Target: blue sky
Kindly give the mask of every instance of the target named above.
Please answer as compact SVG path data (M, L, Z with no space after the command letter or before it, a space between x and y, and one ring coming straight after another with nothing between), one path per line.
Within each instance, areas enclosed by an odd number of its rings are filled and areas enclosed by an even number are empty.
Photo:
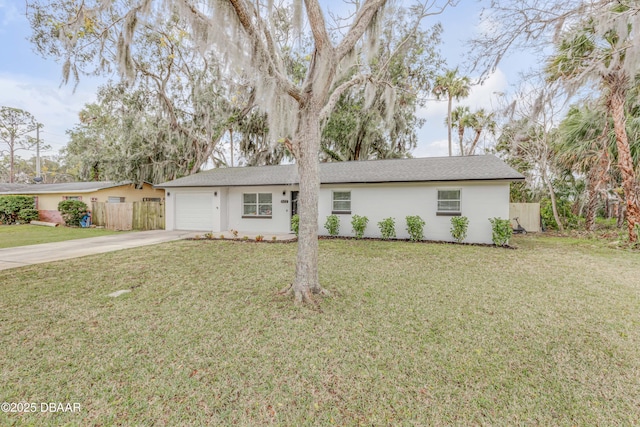
M17 0L0 0L0 85L0 105L20 108L31 112L44 126L41 137L53 149L42 154L56 154L67 142L66 130L72 128L77 121L78 114L85 104L95 101L96 88L107 78L83 77L74 92L73 85L61 86L61 65L52 59L42 59L34 50L28 40L30 29L26 19L24 2ZM479 21L480 4L472 0L461 0L457 7L449 9L433 19L442 22L444 28L442 52L451 68L462 64L466 53L464 41L471 36ZM520 71L530 62L526 55L519 54L506 60L497 71L481 86L474 87L470 97L460 102L474 109L482 107L490 109L496 102L495 93L508 91L509 86L515 84ZM446 128L443 123L446 115L446 102L429 101L419 114L427 119L427 123L419 132L419 145L413 153L416 157L447 155ZM21 152L21 157L29 157L29 153Z

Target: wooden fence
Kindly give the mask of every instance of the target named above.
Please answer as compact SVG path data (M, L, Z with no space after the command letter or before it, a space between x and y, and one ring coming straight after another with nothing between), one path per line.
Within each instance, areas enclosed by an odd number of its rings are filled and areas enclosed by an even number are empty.
M541 230L540 221L540 203L510 203L509 208L509 217L515 229L517 223L512 219L518 217L521 225L529 232L538 232Z
M104 227L111 230L152 230L165 228L164 204L160 202L107 203L100 202L92 202L92 221L94 225Z

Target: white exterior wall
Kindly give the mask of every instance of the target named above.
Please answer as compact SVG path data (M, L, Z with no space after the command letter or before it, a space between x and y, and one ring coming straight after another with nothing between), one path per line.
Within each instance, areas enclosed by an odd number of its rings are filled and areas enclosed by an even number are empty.
M218 231L224 231L229 230L229 217L228 200L228 196L229 188L221 188L218 192L219 196L220 218L220 226Z
M332 212L332 190L351 191L351 214L338 214L340 221L340 235L353 236L351 221L352 215L367 216L369 220L364 237L380 237L378 222L387 217L393 217L395 221L397 238L409 238L404 217L418 215L426 222L424 232L426 240L454 241L450 234L451 216L437 216L437 190L461 189L461 214L469 219L468 235L465 242L480 243L492 243L492 229L488 219L493 217L508 218L509 212L509 182L488 182L478 183L470 182L452 183L441 183L397 184L360 184L332 186L322 186L319 197L319 234L328 235L324 225L327 216Z
M229 187L227 201L228 205L228 229L233 229L242 232L263 233L268 240L269 237L268 233L288 233L290 229L291 209L291 190L297 190L297 187L287 186L256 186L254 187ZM272 194L272 213L271 218L243 218L243 193L268 193Z
M409 215L420 215L425 222L425 239L432 240L452 241L450 216L437 216L437 190L461 189L461 215L469 218L468 236L465 242L476 243L492 243L492 229L488 219L494 217L509 218L509 181L485 182L394 184L323 185L320 190L318 228L320 235L327 235L324 224L332 209L332 190L351 191L351 214L339 214L341 236L352 236L351 217L355 214L369 217L369 222L365 232L365 237L380 237L378 222L387 217L394 217L396 224L397 238L408 238L405 217ZM291 207L291 190L298 191L298 186L277 186L234 187L224 188L175 188L166 190L166 230L175 230L175 194L182 193L218 192L213 199L214 209L219 212L211 231L218 232L233 229L243 232L263 233L267 239L270 233L288 233L290 229ZM243 193L272 193L272 218L242 218L243 202Z

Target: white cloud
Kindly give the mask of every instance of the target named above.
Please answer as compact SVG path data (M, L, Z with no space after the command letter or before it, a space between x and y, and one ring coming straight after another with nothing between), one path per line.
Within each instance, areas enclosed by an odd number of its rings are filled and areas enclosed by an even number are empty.
M41 135L43 142L52 146L52 150L44 154L53 154L65 146L67 142L66 130L71 129L78 120L78 114L86 103L94 102L97 83L89 81L74 93L72 86L59 86L51 81L24 76L19 76L0 72L0 105L18 108L28 111L34 116L36 120L44 125Z
M429 142L423 141L418 142L417 147L413 150L412 155L417 158L428 157L442 157L448 155L448 142L446 138Z

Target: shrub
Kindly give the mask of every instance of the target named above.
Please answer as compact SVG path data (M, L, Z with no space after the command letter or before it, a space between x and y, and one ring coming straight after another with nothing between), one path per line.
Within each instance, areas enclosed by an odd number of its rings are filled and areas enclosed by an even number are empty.
M381 234L382 239L387 240L396 237L395 226L395 222L394 218L390 217L382 220L378 224Z
M262 235L257 235L255 238L256 242L260 242L264 240L264 236Z
M59 202L58 209L67 226L78 227L82 218L84 214L88 210L87 206L84 202L76 200L66 200Z
M580 218L573 213L571 209L571 203L562 198L558 197L556 200L556 204L560 220L566 229L574 229L578 227ZM553 214L553 209L551 200L548 198L543 198L540 202L540 214L544 228L548 229L559 230Z
M492 239L495 245L499 246L503 246L507 245L513 233L510 219L490 218L489 220L492 225Z
M365 216L353 215L351 222L352 228L356 238L362 238L365 230L368 223L368 218Z
M461 243L465 239L467 235L469 221L467 217L463 216L456 216L451 218L451 223L452 227L450 230L452 236L457 243Z
M339 234L340 222L339 217L336 215L328 215L325 223L324 226L328 233L332 236L336 236Z
M296 234L294 235L298 236L299 230L299 223L300 219L298 214L296 214L292 216L291 221L291 230Z
M640 248L640 223L636 223L634 227L637 238L636 242L632 245L635 246L633 247ZM628 239L628 234L627 237Z
M37 209L31 208L26 208L28 209L23 209L19 211L18 219L23 222L28 223L32 221L40 219L39 218L39 213Z
M32 210L38 212L34 209L35 201L34 196L23 196L9 195L0 197L0 223L9 224L15 224L17 221L26 219L19 217L22 210Z
M424 229L425 221L419 216L407 216L406 219L407 228L405 229L409 232L410 240L415 242L424 239Z

